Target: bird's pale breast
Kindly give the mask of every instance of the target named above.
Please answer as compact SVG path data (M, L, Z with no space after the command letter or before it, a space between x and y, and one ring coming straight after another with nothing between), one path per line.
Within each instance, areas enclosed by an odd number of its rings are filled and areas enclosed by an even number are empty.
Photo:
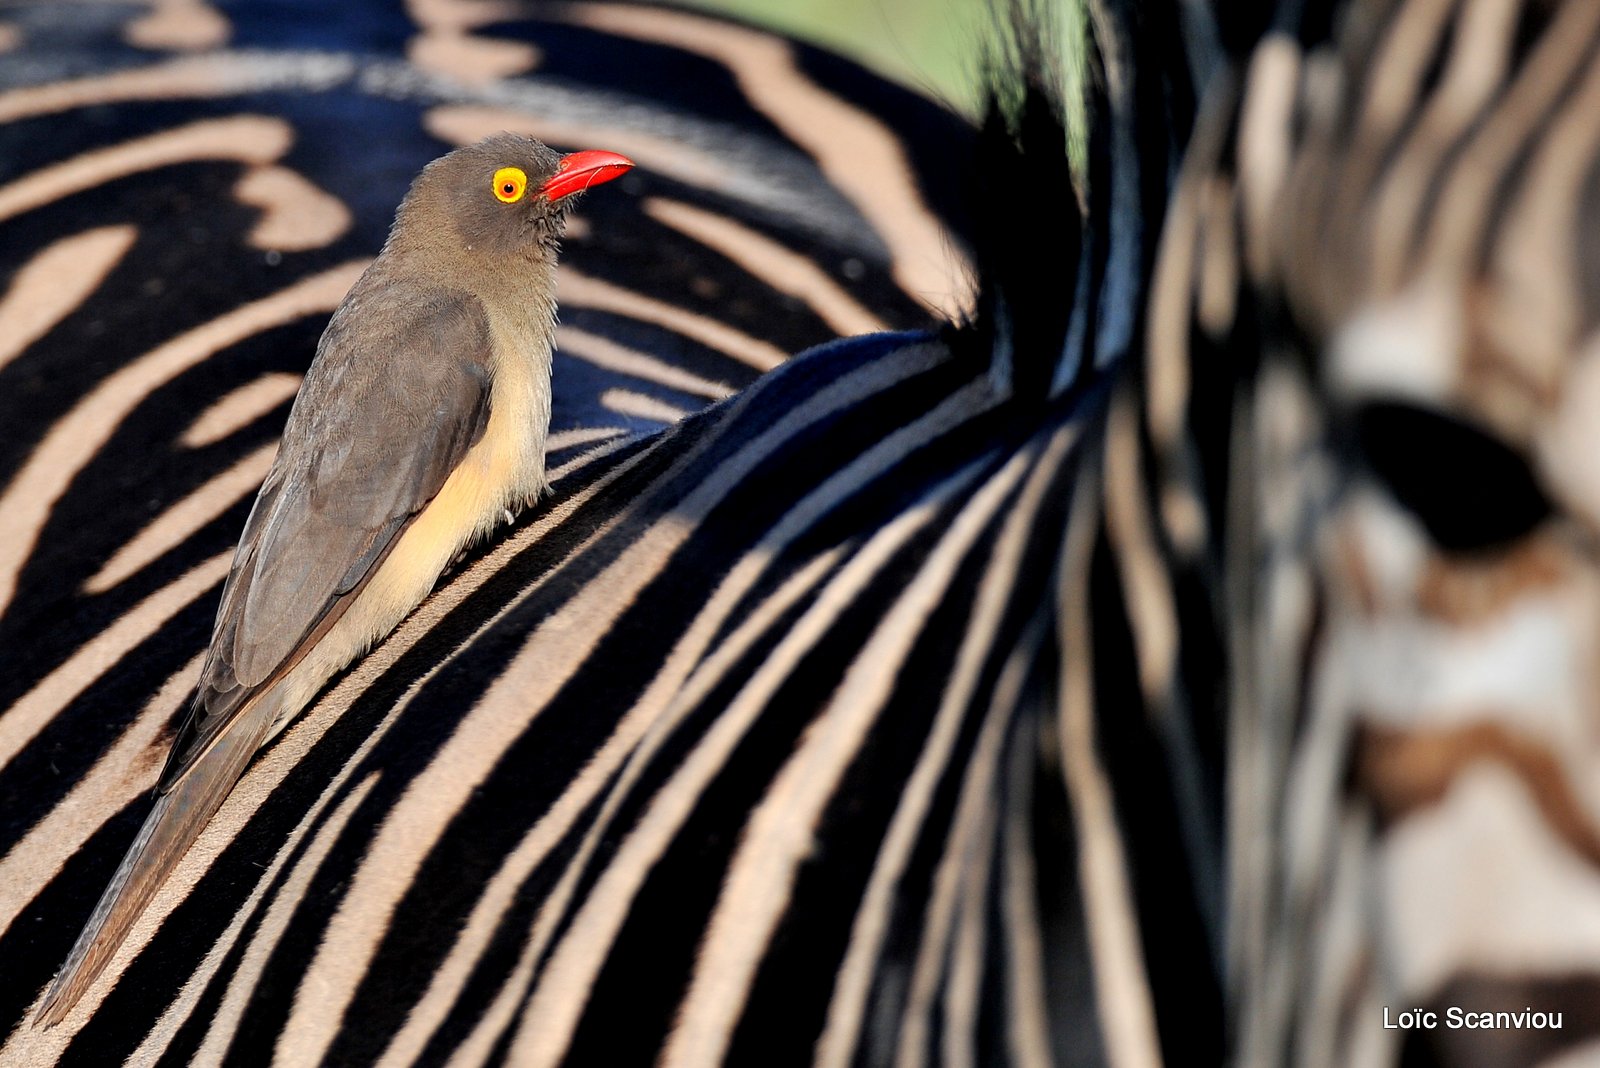
M386 635L428 595L438 578L458 552L499 524L508 508L519 507L537 497L544 484L544 453L550 413L550 352L531 325L500 320L491 312L491 332L495 343L489 419L483 435L402 535L351 607L286 680L284 707L297 709L312 698L326 680Z

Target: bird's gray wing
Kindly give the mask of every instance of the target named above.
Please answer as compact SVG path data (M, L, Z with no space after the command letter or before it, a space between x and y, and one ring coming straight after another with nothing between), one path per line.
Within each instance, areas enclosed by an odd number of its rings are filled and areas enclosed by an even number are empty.
M483 308L471 296L392 284L369 270L330 321L286 427L280 450L246 525L227 583L197 697L172 749L155 804L40 1006L37 1022L48 1028L63 1019L104 969L136 919L224 801L282 710L276 682L342 613L411 519L431 500L485 428L489 417L491 337Z
M484 431L489 417L491 337L487 316L477 298L455 291L397 285L364 277L332 319L291 413L278 455L247 522L224 591L195 702L175 741L159 786L165 793L226 730L250 700L283 676L339 617L412 519L426 506Z

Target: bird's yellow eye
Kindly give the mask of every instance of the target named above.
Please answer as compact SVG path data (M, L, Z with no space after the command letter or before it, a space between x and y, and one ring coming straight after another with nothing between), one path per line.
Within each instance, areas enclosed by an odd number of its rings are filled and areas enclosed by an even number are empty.
M499 169L494 173L493 184L494 195L503 203L513 203L521 199L525 191L527 181L525 172L519 168L507 166Z

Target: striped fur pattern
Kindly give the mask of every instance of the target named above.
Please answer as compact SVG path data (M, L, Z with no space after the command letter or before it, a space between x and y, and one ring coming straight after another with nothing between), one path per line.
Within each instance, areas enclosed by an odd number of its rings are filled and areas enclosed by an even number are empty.
M1151 997L1108 774L1088 745L1064 771L1062 737L1095 738L1083 664L1065 665L1061 618L1088 619L1083 583L1054 564L1065 538L1086 570L1099 550L1093 522L1069 538L1065 516L1095 490L1093 382L1020 399L982 351L925 333L826 348L759 380L789 352L830 336L918 324L959 299L963 268L924 178L968 151L961 124L826 57L735 26L661 10L562 4L519 19L493 5L413 3L409 25L353 26L406 52L283 50L286 27L244 7L104 13L96 4L9 6L4 180L6 480L0 494L5 616L0 947L6 1063L701 1063L777 1046L846 1061L1037 1058L1059 1050L1154 1047ZM566 251L555 423L557 495L463 565L435 597L258 760L105 977L60 1028L32 1030L25 1018L134 827L201 650L227 552L323 316L368 256L408 175L444 145L507 125L564 145L611 143L642 164L630 197L581 217ZM1107 945L1083 945L1082 902L1119 933ZM1095 842L1085 868L1057 845L1077 834ZM1079 695L1073 719L1054 716L1062 686Z
M1143 132L1186 127L1181 81L1160 74L1176 51L1175 20L1092 6L1102 52L1084 223L1067 180L1044 228L1004 196L984 200L988 251L1048 239L1042 301L1021 299L1011 277L989 290L973 328L842 340L790 361L668 428L591 448L618 413L557 366L558 429L574 433L550 500L477 555L257 760L104 977L58 1029L31 1030L24 1019L136 823L172 716L189 687L221 561L182 538L122 581L147 599L104 606L105 634L40 634L32 684L0 723L30 725L9 766L3 931L6 1063L575 1064L800 1062L1136 1065L1221 1057L1217 740L1211 706L1167 708L1182 682L1141 653L1152 572L1138 471L1112 463L1106 442L1136 431L1130 394L1110 378L1140 346L1139 304L1177 144L1149 154ZM683 279L674 260L639 259L638 220L597 216L566 253L580 287L562 294L566 323L616 344L608 370L657 400L804 341L770 311L783 284L830 326L839 289L886 322L905 322L930 293L904 210L923 201L857 104L811 99L804 124L768 82L790 46L704 21L634 9L557 7L553 20L711 53L836 185L786 186L770 152L748 187L725 175L710 202L764 223L761 245L700 208L660 210L724 256L761 249L719 323L656 296ZM217 416L162 421L161 387L240 352L261 330L254 310L199 333L151 370L118 381L116 416L33 423L63 443L105 422L221 442L248 431L270 442L275 387L239 382ZM70 616L47 564L85 560L65 504L119 454L93 439L76 443L77 474L41 505L15 603ZM1004 123L987 131L989 175L1060 173L1064 135L1037 85L1021 118L1022 157ZM816 288L819 256L780 255L801 240L873 244L888 281ZM291 337L324 307L298 289L268 323ZM895 207L874 227L823 228L838 202ZM1189 673L1215 673L1213 650L1167 644ZM227 501L189 539L230 537ZM947 167L966 150L953 134L934 157ZM338 94L340 82L277 92ZM77 738L108 721L98 748ZM605 141L652 165L611 130ZM416 65L443 45L408 49Z
M1600 805L1595 796L1600 599L1594 338L1600 289L1591 266L1600 153L1600 7L1588 2L1409 1L1297 5L1216 88L1197 126L1165 239L1151 310L1145 412L1161 499L1182 502L1197 484L1212 504L1162 514L1170 543L1182 545L1197 513L1224 522L1218 595L1230 634L1228 974L1234 1060L1244 1065L1591 1064L1600 1049ZM1561 1030L1474 1031L1447 1027L1447 1010L1563 1013ZM1384 1029L1385 1009L1437 1012L1433 1031Z
M791 51L767 37L671 13L578 4L520 22L498 6L414 3L406 56L249 81L259 52L235 48L224 66L262 113L312 121L283 97L380 100L447 140L492 107L634 130L679 196L579 232L568 324L621 347L591 360L656 409L568 376L570 442L555 497L482 552L259 759L105 980L61 1029L9 1033L4 1063L671 1064L1192 1064L1577 1063L1597 1047L1592 752L1596 503L1587 386L1596 9L1582 0L1412 0L1205 7L1087 3L1094 43L1088 171L1041 227L1038 196L984 196L974 208L979 317L968 329L837 342L775 366L821 333L852 333L842 295L887 325L908 325L930 294L898 205L928 203L910 178L890 197L827 151L860 131L826 104L793 111L768 79ZM130 157L105 154L23 185L31 136L0 200L18 234L85 234L50 261L44 236L11 275L96 312L20 320L30 419L0 520L25 532L4 625L23 644L10 708L0 926L6 1020L22 1021L139 816L140 760L151 777L204 635L206 536L225 544L229 504L187 522L100 517L92 487L197 485L207 500L250 492L196 479L192 456L151 472L135 445L172 440L182 377L317 314L304 291L181 340L138 376L92 363L106 337L149 328L110 235L47 214ZM690 53L719 67L764 124L627 66L629 107L591 111L550 66L583 32ZM1382 1029L1383 1007L1563 1010L1561 1032L1402 1034ZM362 173L285 150L204 183L245 205L288 195L278 169L320 190ZM349 179L332 193L352 228L300 250L263 245L310 287L375 217L377 194ZM1037 95L984 142L993 173L1035 174L1052 129ZM106 522L167 531L165 547L100 592L51 580L121 551ZM674 154L755 126L798 162L754 152L746 183ZM273 390L258 369L219 437L271 441ZM947 174L959 134L873 161ZM178 5L154 5L147 19L106 28L144 46ZM25 95L35 122L97 99ZM1061 251L1010 271L1018 245ZM113 388L61 379L84 363Z

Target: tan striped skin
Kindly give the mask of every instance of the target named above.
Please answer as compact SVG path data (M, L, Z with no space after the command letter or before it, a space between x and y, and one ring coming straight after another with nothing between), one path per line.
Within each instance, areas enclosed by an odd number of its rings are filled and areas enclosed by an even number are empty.
M266 104L350 84L448 144L503 126L617 146L654 182L575 233L565 335L571 419L556 426L555 497L485 548L257 761L105 980L60 1029L9 1031L0 1063L561 1064L1580 1064L1598 1040L1593 722L1597 606L1590 245L1600 16L1585 0L1410 0L1173 6L1088 2L1093 41L1087 173L991 155L1009 181L974 206L977 321L968 329L794 350L843 330L920 321L938 160L844 90L865 85L764 35L671 12L578 4L512 14L488 4L412 3L403 64L341 54L200 53L9 90L0 111L20 123L159 95L209 106L22 165L0 180L0 211L25 239L0 296L0 368L40 398L0 494L0 632L29 644L1 699L0 958L25 962L3 1018L22 1021L139 816L219 578L229 494L244 495L288 367L261 354L326 309L360 252L376 193L292 148L312 109ZM233 246L274 233L292 273L154 335L135 314L111 322L133 355L65 389L45 354L90 325L40 291L108 317L137 290L120 265L148 261L150 219L113 212L67 227L59 204L174 168L218 166ZM1383 1007L1562 1010L1561 1032L1403 1034L1381 1028ZM152 519L87 522L91 486L166 487ZM630 82L574 92L573 48L601 41ZM140 481L117 456L153 436L183 457ZM193 388L224 357L254 362Z
M1107 1027L1116 1062L1154 1049L1153 1022L1099 1002L1149 999L1110 773L1087 746L1064 762L1059 738L1096 732L1088 702L1054 726L1057 688L1083 693L1083 664L1063 665L1053 560L1072 500L1094 492L1094 405L1020 392L968 346L921 333L856 342L783 364L785 354L845 330L924 325L963 285L961 257L924 194L927 161L962 150L963 126L818 54L696 17L563 6L485 31L469 5L417 4L410 59L260 51L248 9L230 10L228 52L138 60L0 94L20 154L0 180L20 329L9 365L31 436L8 445L0 512L4 636L19 652L0 680L0 823L2 1063L709 1063L782 1047L829 1061L1039 1060ZM225 557L310 339L372 250L402 159L517 115L551 139L608 137L638 157L643 182L568 241L550 469L556 494L455 570L433 597L255 760L102 978L57 1028L32 1029L25 1019L135 823L195 666ZM1059 827L1085 839L1089 909L1121 930L1087 948L1074 939L1077 865L1036 838ZM540 69L599 47L622 49L621 81L580 94ZM739 95L660 100L659 64L676 87L725 69ZM463 86L426 80L462 55L523 79ZM356 116L352 144L317 145L339 108ZM1059 610L1083 618L1085 581L1064 574ZM1098 528L1084 507L1073 567L1088 567ZM82 138L78 151L51 158L48 128ZM105 127L76 121L99 107L131 117ZM52 284L70 254L88 273Z

